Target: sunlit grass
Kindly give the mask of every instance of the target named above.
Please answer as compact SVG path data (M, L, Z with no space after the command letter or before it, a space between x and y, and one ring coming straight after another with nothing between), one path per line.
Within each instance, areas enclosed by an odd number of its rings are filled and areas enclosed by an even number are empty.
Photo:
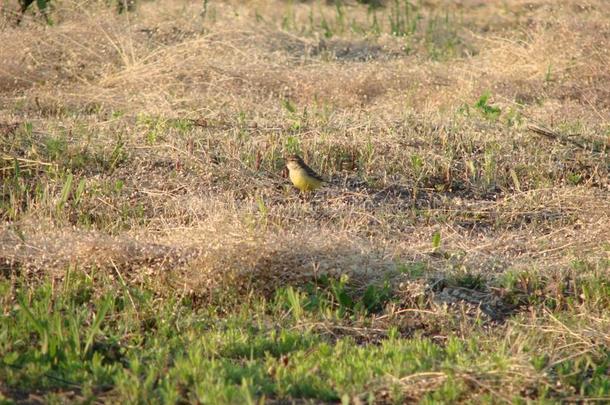
M602 0L576 5L540 0L521 4L502 2L312 1L182 2L169 0L133 2L51 2L46 19L32 6L18 26L9 3L0 24L0 106L0 402L209 403L554 403L610 400L608 341L610 333L608 113L608 56L604 52L608 16ZM301 196L286 178L284 156L296 152L329 182L314 193Z

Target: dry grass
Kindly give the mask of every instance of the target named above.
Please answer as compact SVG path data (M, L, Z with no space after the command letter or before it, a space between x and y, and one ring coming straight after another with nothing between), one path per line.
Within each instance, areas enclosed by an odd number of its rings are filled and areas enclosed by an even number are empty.
M382 33L360 32L353 27L371 27L367 7L346 1L346 22L339 24L335 6L322 2L246 1L212 2L203 18L200 3L167 0L141 3L136 13L118 15L102 1L81 2L57 1L51 27L32 14L16 27L7 8L0 26L0 175L3 182L0 243L1 268L7 277L23 271L34 278L51 273L60 280L67 269L105 273L157 291L159 295L188 294L207 299L224 290L258 290L269 293L286 284L302 284L320 276L347 274L361 286L388 278L407 301L421 294L428 296L427 310L441 315L444 307L431 297L451 293L425 288L462 272L481 275L491 288L509 272L536 272L553 284L553 275L571 273L575 262L606 263L610 260L610 52L610 10L604 0L572 1L425 1L420 9L422 28L407 38L388 34L388 7L378 10ZM332 185L309 198L300 198L291 188L283 172L283 154L297 149ZM404 388L442 384L443 374L435 373L402 381ZM528 129L528 123L548 127L577 144L542 137ZM413 264L425 266L424 280L411 285L400 269ZM436 322L425 314L408 328L425 330ZM324 38L323 15L333 31L332 38ZM487 90L492 95L483 107L475 105ZM553 322L543 316L525 327ZM497 117L485 107L501 108ZM440 232L440 247L432 244Z
M45 174L46 165L72 172L86 183L84 199L66 215L54 216L45 231L26 228L21 231L33 248L44 250L46 260L68 262L125 255L119 262L134 261L134 270L147 254L131 257L132 239L143 245L160 244L171 252L200 250L205 268L225 267L242 254L248 259L237 267L255 268L260 258L249 250L277 244L288 253L297 240L307 240L300 260L316 267L329 253L327 246L353 245L353 240L370 237L366 250L381 251L391 261L427 256L432 233L440 229L445 251L462 251L467 261L503 263L496 271L516 266L553 268L582 255L607 256L609 225L607 149L581 150L542 139L527 130L524 123L539 123L578 134L590 144L607 142L609 111L606 70L610 57L604 44L610 31L604 2L591 2L586 6L539 1L516 3L508 10L501 4L465 2L448 10L461 18L454 28L469 52L438 61L428 55L425 41L414 41L411 53L401 51L405 39L383 35L363 40L349 30L331 40L278 29L283 16L293 11L296 26L305 26L310 8L329 15L333 7L260 2L214 4L205 21L198 16L200 4L143 3L137 15L119 16L94 4L59 3L56 10L57 27L45 27L34 18L17 28L5 23L2 40L5 55L0 71L3 94L2 123L32 123L31 141L15 146L20 133L4 136L4 175L8 175L15 156L45 188L45 198L35 198L16 215L12 227L48 219L63 185L58 176ZM314 165L333 179L335 186L306 203L286 189L281 172L281 159L291 137ZM119 142L123 158L110 168L86 163L76 167L62 156L51 157L40 152L49 138L64 141L63 154L92 154L108 160ZM519 123L486 120L472 113L465 117L457 112L464 104L471 106L486 89L492 91L494 104L521 117ZM81 246L71 243L82 231L63 232L66 226L79 228L79 213L91 216L88 227L96 230ZM366 8L350 5L345 7L353 20L366 21ZM119 179L125 185L117 192L91 192ZM292 254L278 252L272 261L286 260L285 271L293 268ZM431 3L422 10L431 19L438 7ZM295 113L282 108L283 98L295 103ZM420 167L414 169L412 155L421 158ZM138 204L139 214L123 212ZM565 184L576 174L578 185ZM110 242L104 234L110 232L118 238ZM254 10L265 19L257 23Z

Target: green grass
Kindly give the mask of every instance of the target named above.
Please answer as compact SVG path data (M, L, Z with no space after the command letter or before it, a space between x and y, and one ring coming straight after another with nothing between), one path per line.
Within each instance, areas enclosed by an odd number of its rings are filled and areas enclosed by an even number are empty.
M375 320L401 301L382 286L358 294L346 280L327 279L303 289L284 288L268 299L252 296L236 306L198 305L189 297L160 298L153 291L131 287L103 276L93 279L73 269L61 286L45 279L33 285L20 278L0 283L2 298L0 334L2 392L12 393L18 397L34 391L47 402L61 401L62 393L73 392L77 401L99 400L126 403L175 403L179 402L238 403L297 398L314 401L373 401L382 395L386 402L399 403L416 398L425 403L450 402L477 397L479 402L514 401L524 400L530 390L540 402L568 399L574 395L606 398L610 393L610 352L600 336L586 334L591 321L576 314L585 308L601 317L598 321L609 328L610 282L605 276L574 276L572 292L565 292L571 301L561 309L546 299L532 305L538 315L532 320L528 314L507 324L474 324L467 336L460 336L460 325L446 319L445 339L388 323ZM524 384L519 392L505 393L503 384ZM505 283L515 295L522 286L508 279ZM579 352L565 356L567 345L579 345ZM525 280L528 275L516 275L512 280ZM545 332L531 334L533 325ZM536 288L543 291L542 280Z

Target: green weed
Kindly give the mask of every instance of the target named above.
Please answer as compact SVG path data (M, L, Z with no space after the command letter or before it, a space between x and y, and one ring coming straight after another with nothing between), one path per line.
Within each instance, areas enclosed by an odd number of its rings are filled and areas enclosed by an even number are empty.
M474 105L474 109L475 108L486 118L490 120L497 120L501 113L501 109L499 107L490 105L489 102L491 95L489 92L484 92Z

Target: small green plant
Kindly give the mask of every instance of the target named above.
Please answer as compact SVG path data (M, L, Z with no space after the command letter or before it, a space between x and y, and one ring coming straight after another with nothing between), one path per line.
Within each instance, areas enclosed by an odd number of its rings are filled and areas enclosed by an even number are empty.
M582 174L573 172L567 174L566 177L568 181L571 185L577 185L581 183L583 179L583 178Z
M296 30L297 28L296 17L294 7L293 0L289 0L288 3L287 10L284 15L282 19L282 29L287 30Z
M378 36L381 34L381 28L380 24L378 20L376 10L375 12L376 7L369 7L368 11L367 16L370 22L370 26L369 30L373 35Z
M344 33L346 24L346 18L345 11L342 0L337 0L335 3L336 17L335 22L335 26L338 34L340 34Z
M430 58L434 60L446 60L452 57L459 56L462 50L465 46L457 32L457 28L454 22L454 18L450 18L449 12L446 12L444 17L433 15L428 17L424 40Z
M476 109L486 118L490 120L497 120L501 114L501 110L499 107L493 106L489 104L489 100L491 96L491 93L487 91L482 94L478 100L474 105L475 109Z
M171 128L175 128L181 134L185 134L192 130L194 126L194 124L192 120L178 118L180 119L174 119L168 120L167 125Z
M263 197L259 195L256 199L257 207L258 207L259 221L262 225L263 227L267 227L269 213L269 209Z
M28 121L23 124L23 128L24 134L27 138L30 138L32 136L33 132L33 123L29 121Z
M422 18L410 1L406 0L393 0L390 5L390 13L389 17L390 29L391 34L397 36L409 36L416 32L418 21Z
M57 161L63 158L67 151L67 143L65 139L48 137L44 141L46 149L46 154L50 160Z
M486 289L487 281L482 274L474 273L470 271L464 269L460 269L456 274L452 275L450 282L454 286L475 290L480 290L482 291Z
M373 285L368 286L363 295L361 301L356 304L355 309L357 312L373 313L381 311L386 303L392 298L390 282L386 281L381 286Z
M330 279L330 288L333 294L335 301L338 306L338 316L342 317L348 314L352 311L354 306L354 302L351 297L349 293L348 284L349 280L349 276L343 275L338 279Z
M61 192L60 198L58 202L57 207L58 212L61 211L68 200L70 193L72 189L73 178L74 178L72 174L68 174L67 176Z
M415 176L413 190L413 200L417 199L418 194L420 185L420 183L424 177L424 161L422 157L418 154L412 154L410 160L410 162L413 173Z
M281 105L282 103L282 107L287 110L290 114L295 114L297 110L297 109L294 103L293 103L288 99L283 99Z
M116 195L120 194L123 189L124 185L124 181L120 179L116 179L118 180L114 181L112 193L116 194Z
M104 159L104 166L109 172L113 172L119 165L127 159L127 154L125 148L125 144L121 135L119 135L116 140L114 147L110 155L107 159Z
M403 263L399 264L397 268L398 272L402 274L406 274L412 278L420 278L425 275L428 270L428 266L423 262L415 262L413 263ZM440 237L440 231L439 234Z
M495 185L497 166L495 149L491 146L485 149L483 164L483 179L485 183L485 187L489 189L494 187Z
M423 158L419 155L417 154L412 154L410 160L411 166L417 178L421 176L423 170L424 164Z
M288 287L285 292L287 301L289 304L290 311L295 321L299 321L303 316L303 303L302 305L303 298L302 294L292 287Z
M48 14L49 4L50 6L50 0L19 0L20 10L20 15L17 20L18 25L20 23L23 16L31 5L36 1L36 4L40 13L44 16L46 21L48 25L53 25L53 21L50 18Z
M441 245L441 235L440 231L435 231L432 237L432 245L434 252L436 252L440 249Z
M333 33L332 29L330 25L324 17L322 17L320 24L321 29L322 27L324 37L328 39L332 38L333 34Z
M286 99L281 102L283 108L287 111L290 118L291 124L291 130L293 133L299 131L302 127L304 122L306 122L308 114L307 109L304 109L302 113L300 114L295 104L289 100Z
M553 79L552 74L552 65L550 62L549 64L546 71L544 80L545 84L546 84L550 83Z
M137 125L144 131L144 136L148 144L151 145L155 144L163 140L165 134L167 129L170 124L170 120L146 114L138 114L136 118Z
M520 126L523 122L523 118L521 113L519 109L511 106L506 114L506 121L508 126L511 127L516 127Z
M284 148L288 154L299 154L301 151L300 142L298 138L294 136L288 136L285 141L285 145Z

